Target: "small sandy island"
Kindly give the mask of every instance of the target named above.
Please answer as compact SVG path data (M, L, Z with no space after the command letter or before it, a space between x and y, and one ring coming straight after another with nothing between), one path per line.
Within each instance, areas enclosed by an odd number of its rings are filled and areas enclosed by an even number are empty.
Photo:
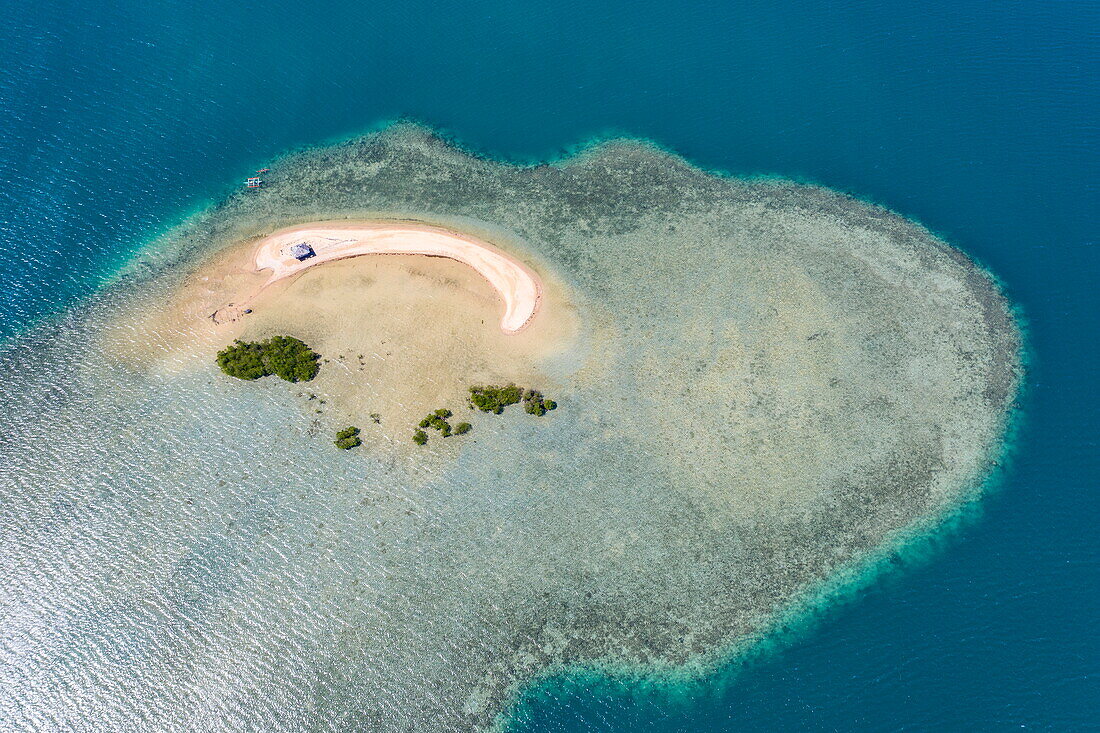
M409 430L427 410L462 405L469 385L513 382L537 386L553 393L556 381L543 369L547 359L571 361L580 326L570 293L550 269L531 266L477 235L423 222L399 220L312 221L219 243L155 308L136 308L107 332L111 350L136 366L165 373L212 365L217 352L235 339L260 340L277 334L299 337L325 358L319 377L298 391L318 396L305 404L310 414L358 425L368 424L368 414L381 414L385 425L370 428L410 447Z
M273 283L296 275L317 264L374 254L420 255L449 258L470 266L490 283L504 302L505 310L499 326L506 333L515 333L523 329L536 314L541 298L542 287L536 275L524 265L487 243L448 229L410 222L398 223L310 224L283 229L261 239L255 248L254 263L257 271L271 270L270 278L255 292L240 302L229 305L212 314L216 323L237 319L259 293Z
M188 675L203 675L206 716L306 729L342 726L388 733L494 731L518 719L529 684L603 671L638 689L668 682L682 691L741 655L854 582L891 567L900 544L920 537L980 496L1002 451L1021 376L1021 336L1009 302L982 269L916 224L844 194L788 182L718 178L647 144L608 141L559 165L520 167L472 157L417 127L398 127L364 139L286 158L278 182L195 217L164 243L204 254L104 295L101 305L41 331L57 340L11 351L0 396L0 485L13 484L7 515L37 532L18 548L20 594L68 609L58 637L53 613L27 625L27 687L105 700L106 728L123 729L139 715L168 730L194 708ZM318 231L406 226L396 218L322 221L322 216L372 216L390 204L493 244L537 273L542 290L537 315L516 334L501 330L502 294L478 270L450 257L397 254L340 259L270 282L274 270L256 270L257 245L289 227ZM310 382L239 381L218 371L215 355L235 338L256 342L277 335L298 337L323 357L318 376ZM483 415L466 407L469 386L512 383L537 388L561 404L553 416ZM122 623L150 632L140 640L157 675L101 663L101 644ZM469 436L414 445L411 433L428 412L441 407L474 424ZM199 617L194 632L168 638L145 622L144 600L183 599L181 622ZM65 642L92 671L70 684L71 665L55 664L54 645ZM332 442L347 425L360 427L362 446L344 455ZM251 297L248 314L219 325L210 314ZM71 535L98 552L57 553L52 546ZM66 709L67 696L28 699L28 707ZM303 619L336 633L286 636ZM181 689L154 707L132 698ZM87 343L102 319L107 349ZM234 654L205 654L214 635Z

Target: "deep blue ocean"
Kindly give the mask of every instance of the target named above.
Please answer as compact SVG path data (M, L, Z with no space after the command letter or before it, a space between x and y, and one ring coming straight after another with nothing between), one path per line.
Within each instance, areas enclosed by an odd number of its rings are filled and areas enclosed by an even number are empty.
M392 118L408 117L439 127L476 150L519 161L554 157L594 136L621 133L651 138L705 167L740 174L775 174L817 182L873 200L920 221L991 268L1022 311L1029 335L1030 370L1015 450L1002 483L973 516L895 563L898 567L793 632L778 645L679 696L600 681L552 683L527 698L514 726L521 731L1100 730L1100 499L1097 396L1100 175L1100 4L1087 2L930 2L778 0L772 3L428 2L71 2L31 3L3 0L0 35L0 339L81 301L153 236L228 191L281 152L362 133Z

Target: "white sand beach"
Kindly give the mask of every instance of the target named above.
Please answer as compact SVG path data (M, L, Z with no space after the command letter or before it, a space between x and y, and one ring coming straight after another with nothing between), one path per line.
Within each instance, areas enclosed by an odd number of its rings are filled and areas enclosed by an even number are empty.
M332 261L373 254L421 255L449 258L470 266L490 283L500 296L505 308L499 325L504 333L515 333L523 329L536 314L541 300L542 288L537 276L522 264L491 245L455 231L414 222L358 223L345 224L321 222L283 229L261 239L256 248L254 261L257 271L271 270L271 276L260 290L275 282L296 275L313 266ZM304 259L298 260L290 250L296 245L303 245L302 251L308 253ZM247 300L236 306L246 307Z

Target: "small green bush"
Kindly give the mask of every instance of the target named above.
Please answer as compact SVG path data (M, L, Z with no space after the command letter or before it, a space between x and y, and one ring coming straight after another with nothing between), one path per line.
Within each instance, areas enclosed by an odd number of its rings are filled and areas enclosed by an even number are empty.
M544 416L547 412L556 408L556 403L552 400L545 399L540 391L529 389L524 395L524 406L525 412L538 416Z
M263 362L263 349L260 343L248 343L237 340L234 344L219 352L217 356L217 362L222 371L227 375L247 380L255 380L271 374Z
M545 399L540 391L533 389L524 389L512 384L506 386L470 387L469 403L471 407L486 412L501 414L506 406L523 401L525 413L542 416L547 412L556 408L556 403L552 400Z
M472 427L469 423L463 422L454 427L446 420L454 415L452 411L446 408L440 408L430 413L419 422L419 429L414 435L414 441L421 445L429 439L425 430L429 428L438 430L443 438L455 435L461 435L469 432ZM423 440L419 439L418 434L423 434Z
M520 402L524 394L521 388L513 384L501 387L492 386L480 387L469 387L469 401L472 406L484 412L492 412L500 415L505 407Z
M418 445L422 446L427 443L428 439L428 434L423 430L419 429L414 432L413 437L413 442Z
M336 439L334 443L337 447L346 450L359 446L363 442L359 436L361 430L357 427L352 426L336 433Z
M227 375L246 380L253 380L275 374L288 382L311 381L319 371L318 360L321 356L314 352L303 342L293 337L276 336L261 342L246 342L239 340L217 354L217 362L222 371Z

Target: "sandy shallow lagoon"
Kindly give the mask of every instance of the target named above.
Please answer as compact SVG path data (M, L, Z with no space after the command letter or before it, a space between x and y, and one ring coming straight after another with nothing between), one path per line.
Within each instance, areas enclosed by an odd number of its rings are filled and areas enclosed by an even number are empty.
M0 352L7 383L2 395L0 540L15 566L1 592L13 616L14 657L33 687L2 701L22 720L48 710L62 728L94 710L105 727L171 728L189 720L202 729L466 731L494 725L521 687L540 675L577 665L648 674L697 674L768 630L775 616L912 532L926 531L978 492L998 455L1019 382L1019 333L1008 304L988 274L911 221L835 192L781 181L749 182L710 176L665 153L632 141L609 142L559 164L519 168L470 156L421 128L398 126L376 136L291 157L275 165L264 190L235 196L162 238L89 308ZM540 275L546 297L537 317L517 335L502 333L499 296L485 280L457 261L400 256L330 262L266 289L253 313L220 332L202 318L225 290L263 284L246 259L257 239L286 226L343 219L417 219L494 243ZM561 405L550 417L477 415L472 435L413 452L402 437L423 407L458 398L470 382L509 379L544 387ZM218 373L211 355L234 335L257 338L279 332L298 334L328 358L316 383L238 382ZM331 432L367 410L383 414L358 451L336 451Z

